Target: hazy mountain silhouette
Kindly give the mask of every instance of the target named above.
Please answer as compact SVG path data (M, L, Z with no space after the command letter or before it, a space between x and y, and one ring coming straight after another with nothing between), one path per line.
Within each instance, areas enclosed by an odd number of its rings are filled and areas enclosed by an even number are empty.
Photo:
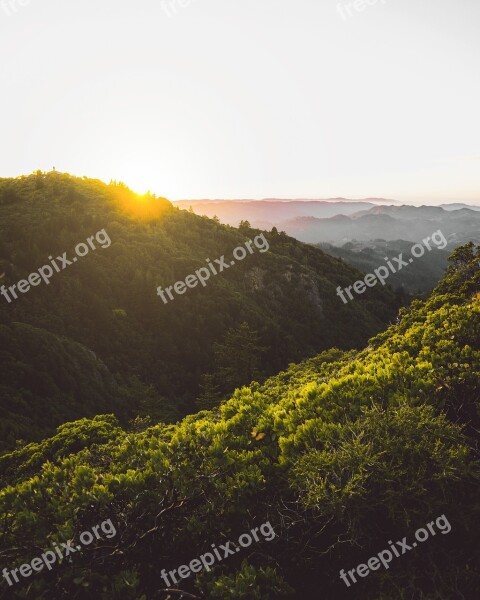
M349 200L342 198L336 198L325 200L290 200L268 199L258 201L252 200L202 200L190 201L186 200L173 202L176 207L187 209L192 209L195 214L211 217L216 216L224 223L237 227L241 221L248 220L252 226L269 229L285 220L301 216L322 218L331 217L339 214L350 215L360 210L373 208L378 203L385 204L389 203L399 204L395 201L380 199Z

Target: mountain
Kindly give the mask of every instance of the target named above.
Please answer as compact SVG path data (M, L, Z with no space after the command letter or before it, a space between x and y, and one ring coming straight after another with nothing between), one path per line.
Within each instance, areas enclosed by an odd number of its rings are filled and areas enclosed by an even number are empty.
M345 349L362 347L370 336L394 320L401 301L388 289L374 288L346 306L337 297L335 288L353 284L361 273L319 250L276 232L265 234L248 227L236 229L173 207L169 201L152 195L137 196L122 184L107 185L99 181L62 174L38 172L32 176L0 180L0 339L2 346L0 405L5 417L0 444L0 451L12 448L16 440L39 440L67 420L93 416L99 412L114 412L124 423L137 415L170 422L197 410L199 405L210 406L253 379L262 380L290 364L333 346ZM170 301L165 290L201 268L205 282L187 291L184 282ZM241 245L246 256L231 263L232 253ZM223 271L214 276L209 264Z
M351 240L364 241L376 239L393 240L404 240L416 243L440 229L448 239L451 248L472 240L480 242L480 212L467 209L447 211L439 207L424 206L420 207L404 206L378 206L365 211L359 211L348 216L342 215L329 218L299 217L278 223L278 228L295 238L305 242L314 243L326 242L336 245L341 245Z
M76 554L14 587L3 581L3 598L53 598L145 600L181 597L207 600L302 599L321 597L326 600L370 599L397 600L402 597L430 599L477 598L480 585L478 542L480 527L478 434L480 426L480 248L470 244L454 250L449 271L429 299L402 309L398 322L372 339L361 352L332 349L285 370L262 383L255 382L236 391L216 409L189 416L179 423L126 430L110 415L63 425L51 439L28 445L0 458L0 477L5 487L0 491L0 539L6 573L49 548L68 540ZM104 537L81 549L85 532L111 520Z
M241 221L248 221L255 227L270 229L286 220L302 216L322 218L331 217L339 214L350 215L360 210L373 208L378 203L386 203L399 204L395 201L378 199L350 200L342 198L324 200L290 200L268 199L258 201L252 200L185 200L172 202L176 207L191 210L196 214L211 217L217 216L221 222L237 227Z
M471 205L463 203L452 203L448 204L442 204L439 206L445 210L457 210L462 208L466 208L479 211L480 209L480 205Z
M340 258L353 267L365 273L371 273L381 265L385 264L385 256L392 260L402 254L404 258L410 256L412 243L402 240L395 240L387 241L378 239L363 242L351 241L339 247L326 243L317 245L330 255ZM400 288L412 294L419 292L431 291L442 277L448 265L448 258L450 251L436 247L433 251L427 252L418 260L414 261L406 267L390 275L388 281L393 290Z
M2 417L0 421L0 450L15 446L15 441L24 438L40 439L52 434L52 425L75 419L80 416L93 417L100 412L115 412L120 416L126 416L128 405L124 392L102 361L90 349L69 339L23 323L0 324L0 346L1 350L0 373L0 405L2 409Z
M432 289L441 276L446 265L447 253L456 247L471 240L480 241L479 227L480 221L479 207L462 204L445 204L440 207L400 205L397 201L370 198L360 201L352 201L340 198L335 199L310 201L296 200L287 201L272 199L260 201L178 201L175 205L212 217L216 216L220 221L234 225L247 221L253 225L265 229L276 228L301 241L314 244L329 244L322 247L331 254L341 257L352 266L369 270L379 265L372 262L382 250L382 244L394 242L406 250L406 242L419 242L439 229L448 237L449 250L427 255L422 261L418 261L408 272L404 271L395 278L399 286L411 291ZM370 261L366 256L368 249L360 257L355 250L351 255L344 244L358 244L358 251L363 251L363 245L368 244L373 253ZM374 240L383 240L375 249ZM331 247L343 247L344 253Z

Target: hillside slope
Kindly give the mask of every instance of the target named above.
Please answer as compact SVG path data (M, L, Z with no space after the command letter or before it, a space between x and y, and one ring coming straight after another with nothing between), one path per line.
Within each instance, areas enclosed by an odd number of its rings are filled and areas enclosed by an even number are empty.
M345 307L336 295L336 287L352 284L358 277L358 272L322 252L279 234L266 234L269 250L253 247L253 252L233 267L228 263L234 249L261 234L252 228L235 229L173 207L167 200L150 195L137 196L121 184L106 185L101 182L53 172L46 174L40 172L27 177L0 180L0 281L4 295L0 297L0 323L9 328L13 322L35 327L36 338L46 337L26 350L18 327L11 328L3 365L19 360L30 362L33 374L47 368L60 380L69 378L71 369L60 357L52 370L58 354L49 334L82 345L108 371L117 400L111 403L111 389L98 404L98 413L109 409L122 418L144 413L163 420L174 420L194 410L202 376L216 377L219 397L230 393L234 387L279 371L292 361L302 359L334 345L345 349L362 347L370 335L381 330L395 318L399 303L390 290L375 288ZM18 414L20 418L0 442L0 448L11 448L14 438L37 440L67 419L90 416L98 394L90 391L88 383L73 392L59 384L59 390L45 389L36 375L25 387L25 374L20 367L3 376L0 406L12 424ZM165 304L157 293L157 286L171 286L225 254L228 269ZM38 277L37 284L25 293L6 291L46 265L53 272L47 284ZM88 382L93 376L87 361L76 361L78 381ZM237 368L239 350L251 352L243 371ZM71 258L78 243L87 255ZM224 346L223 356L215 356L216 343ZM17 358L24 351L29 360ZM42 416L35 428L36 414Z
M0 325L0 404L2 411L0 422L0 449L12 448L16 442L33 431L35 440L47 436L52 433L52 425L75 419L81 415L92 417L101 412L114 412L120 416L127 416L128 402L122 389L102 362L89 350L80 344L26 324L14 323L10 325Z
M269 523L275 533L217 562L213 568L180 581L177 587L197 598L259 600L319 598L327 600L373 600L477 598L480 590L477 541L480 529L478 434L480 423L480 250L471 244L455 251L448 274L428 300L403 310L400 322L375 338L363 352L329 350L264 382L237 390L218 410L190 416L177 426L158 425L137 433L123 431L110 416L70 424L53 438L0 458L0 474L7 485L0 493L0 540L3 562L10 568L29 560L55 541L78 540L79 533L109 517L115 524L117 536L94 544L48 572L36 573L26 584L9 587L3 582L3 597L148 600L180 595L162 591L161 569L171 571L247 531ZM412 541L414 531L429 524L438 529L426 540L387 563L346 587L339 571L351 569L388 548L388 540ZM83 449L71 451L77 436Z
M402 240L387 241L378 239L364 242L349 242L340 247L325 243L317 245L329 254L340 258L350 265L366 273L371 273L383 263L387 256L390 260L402 254L408 257L413 243ZM442 277L448 265L448 260L451 250L435 248L435 252L428 252L419 260L415 261L406 268L393 274L389 278L389 284L394 289L402 288L407 292L415 294L419 292L431 291L437 284Z

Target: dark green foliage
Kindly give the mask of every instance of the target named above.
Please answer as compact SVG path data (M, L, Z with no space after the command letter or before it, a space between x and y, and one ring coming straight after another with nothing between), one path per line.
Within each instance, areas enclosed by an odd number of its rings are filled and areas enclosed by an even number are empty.
M269 542L263 540L216 564L212 571L180 582L179 587L201 598L290 599L422 600L473 599L479 597L478 540L480 519L478 441L480 422L480 313L479 250L472 247L456 254L450 271L429 300L405 309L398 324L372 339L362 352L329 350L266 381L238 389L214 411L190 415L177 425L157 425L135 433L122 431L110 417L69 424L50 440L13 452L0 466L7 485L0 493L0 550L3 565L12 568L34 557L53 540L77 539L80 532L106 518L113 518L119 534L105 544L100 542L48 574L40 573L12 589L3 584L4 598L167 599L159 574L161 569L173 570L211 549L211 544L236 539L241 534L270 520L277 537ZM349 590L339 578L339 569L350 569L387 547L387 540L400 540L444 513L453 527L448 535L439 534L390 564L390 569L373 572Z
M196 406L201 410L210 410L217 407L219 405L221 398L220 385L217 384L215 375L211 374L203 374L200 386L200 394L196 401Z
M327 243L318 244L317 247L321 248L326 252L343 260L348 264L364 273L373 273L376 268L385 264L385 257L391 258L398 257L402 252L404 258L410 256L412 242L401 240L378 240L367 242L349 242L340 247ZM390 275L388 279L388 285L399 292L403 291L405 295L422 292L429 292L435 287L447 268L448 262L449 250L434 248L430 251L425 253L421 258L415 259L413 263Z
M13 323L9 325L0 325L0 345L1 349L0 374L0 405L2 409L2 417L0 421L0 449L12 447L17 439L29 437L38 440L50 433L53 425L77 418L80 413L91 418L99 412L115 411L119 415L127 416L127 404L125 395L107 368L92 351L71 340L25 324Z
M263 377L262 368L262 359L268 349L260 344L260 339L258 333L250 328L247 322L243 322L239 327L228 331L224 343L215 343L214 348L214 367L217 378L222 384L224 391L232 392L235 388L240 387L244 384Z
M35 473L46 461L56 461L88 447L91 452L96 445L102 445L120 436L123 432L113 415L95 416L92 420L87 419L63 424L58 428L56 436L41 443L31 443L20 449L0 457L0 463L1 483L21 480Z
M0 277L0 284L11 286L64 252L71 258L76 245L104 228L112 242L110 247L96 249L52 277L49 285L42 283L10 303L0 296L0 323L9 329L2 329L7 345L3 350L0 405L5 417L0 444L0 451L13 448L17 438L31 441L50 434L65 420L88 417L101 412L113 412L123 419L138 414L169 422L194 411L202 374L215 372L214 343L225 345L226 333L246 322L251 330L259 333L252 364L236 368L228 356L219 366L228 379L220 384L222 395L258 377L276 373L292 361L302 360L334 345L346 349L364 346L368 338L394 319L399 304L391 292L374 289L346 307L335 294L335 286L352 284L359 273L320 251L282 235L267 234L271 251L264 253L257 251L223 273L165 305L156 292L157 286L170 286L221 255L231 256L234 249L259 233L244 223L241 231L172 207L167 200L150 195L136 196L123 184L76 178L55 172L46 174L39 172L26 178L0 179Z
M205 586L200 585L200 590L206 594L206 597L212 600L223 600L227 598L230 600L268 600L271 598L279 598L292 597L293 590L278 575L275 570L270 567L256 569L244 561L239 570L232 576L223 575L212 581L207 582Z

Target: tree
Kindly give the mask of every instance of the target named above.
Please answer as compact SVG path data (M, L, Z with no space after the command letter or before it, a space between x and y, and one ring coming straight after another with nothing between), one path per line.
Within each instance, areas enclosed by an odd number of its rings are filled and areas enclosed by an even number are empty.
M201 392L195 403L200 410L211 410L218 406L221 400L220 386L216 382L215 374L206 374L202 375L202 381L200 385Z
M267 348L260 345L260 339L257 331L251 329L247 322L243 322L237 329L230 328L223 344L216 343L214 346L216 374L224 386L225 391L229 391L247 384L261 376L261 371L262 357Z
M251 228L251 226L248 220L241 220L238 229L239 227L239 231L249 231Z
M460 270L466 268L472 261L475 257L475 246L473 242L470 242L466 244L455 249L449 258L449 260L455 270Z

